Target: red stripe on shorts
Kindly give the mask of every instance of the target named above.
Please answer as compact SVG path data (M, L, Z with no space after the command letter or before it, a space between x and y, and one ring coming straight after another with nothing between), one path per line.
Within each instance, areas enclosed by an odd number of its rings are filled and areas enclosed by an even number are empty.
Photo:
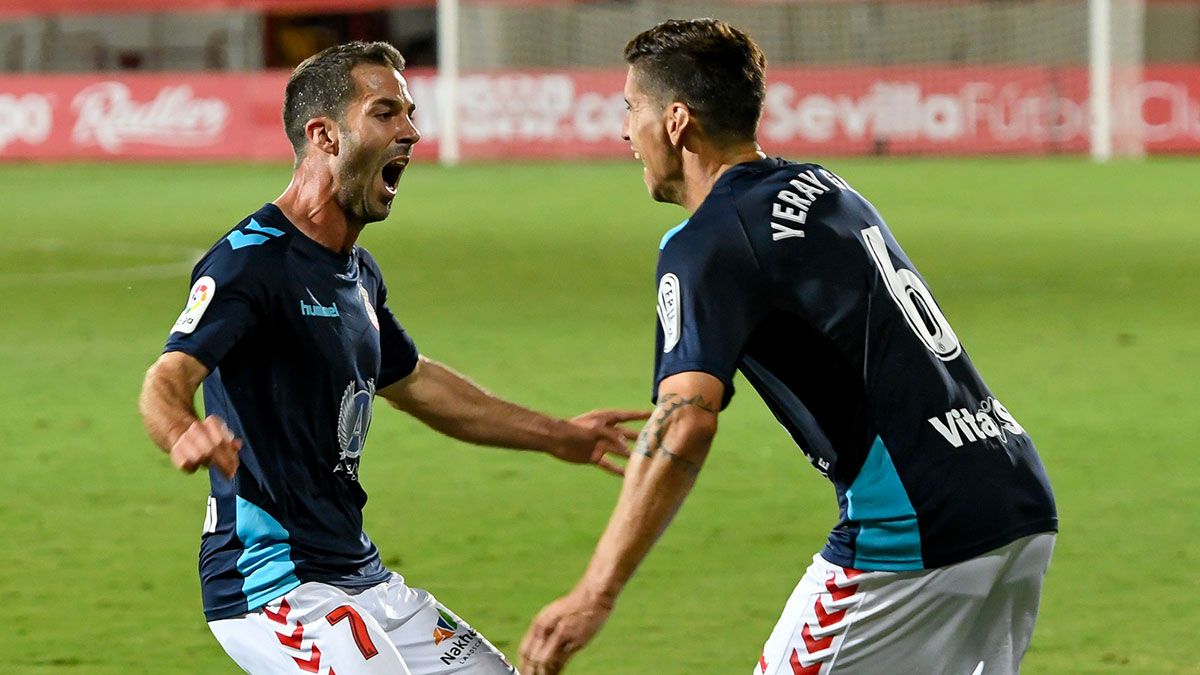
M304 632L304 625L298 621L290 634L276 629L275 634L279 642L284 646L301 652ZM317 673L321 666L321 653L315 642L311 648L310 656L306 659L295 656L291 656L300 670L311 673ZM267 606L262 607L263 614L272 622L280 624L286 629L289 624L287 617L292 609L286 599L281 599L279 611L272 611ZM329 675L335 675L331 669Z
M823 664L819 661L807 666L803 666L800 662L797 649L793 649L789 662L791 666L794 675L818 675Z
M836 581L837 573L831 572L825 583L827 593L820 594L813 600L813 608L818 628L825 629L834 626L845 618L846 612L845 608L834 611L827 610L822 599L827 598L835 603L852 598L859 591L859 584L848 583L864 572L850 568L842 568L846 581L845 585L839 585ZM794 675L818 675L829 655L815 656L831 648L838 633L817 638L812 633L812 626L806 621L799 632L804 651L800 652L800 646L794 647L789 661ZM802 660L810 663L805 666Z
M311 650L312 656L307 660L296 657L292 657L300 669L306 672L315 673L319 671L321 663L321 653L316 644L313 644Z
M271 611L267 606L262 606L262 611L267 618L274 622L287 625L287 618L291 608L285 597L280 602L280 608L278 612Z

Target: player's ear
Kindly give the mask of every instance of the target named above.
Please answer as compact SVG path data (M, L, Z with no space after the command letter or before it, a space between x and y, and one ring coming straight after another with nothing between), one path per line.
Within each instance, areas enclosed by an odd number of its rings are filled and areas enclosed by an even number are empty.
M316 117L309 120L305 126L306 136L310 144L322 152L337 156L339 144L338 127L335 121L327 117Z
M665 123L667 133L672 145L677 146L682 145L684 133L693 123L690 115L690 111L685 104L678 102L673 102L667 106Z

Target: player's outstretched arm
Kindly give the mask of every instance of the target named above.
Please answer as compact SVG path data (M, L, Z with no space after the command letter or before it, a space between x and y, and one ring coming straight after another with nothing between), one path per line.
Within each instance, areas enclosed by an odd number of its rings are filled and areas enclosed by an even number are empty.
M232 478L237 468L241 441L233 437L232 433L219 417L211 416L202 421L198 419L194 406L195 393L208 373L208 368L195 358L182 352L166 352L147 371L139 400L139 411L150 438L162 449L170 455L173 463L181 470L191 473L202 466L215 465L228 477Z
M413 374L377 392L395 407L412 415L439 432L460 440L482 445L543 451L569 462L596 464L607 471L620 475L623 470L606 455L629 456L627 442L636 437L635 432L619 425L625 421L646 419L650 412L617 410L598 410L567 420L551 417L498 398L444 365L421 356Z
M660 383L658 405L639 437L635 452L626 469L626 477L618 503L585 573L572 592L550 604L534 619L521 644L522 673L529 675L554 675L564 668L568 659L592 639L609 615L620 592L675 515L694 484L717 430L717 413L725 389L720 381L707 373L689 372L668 377Z

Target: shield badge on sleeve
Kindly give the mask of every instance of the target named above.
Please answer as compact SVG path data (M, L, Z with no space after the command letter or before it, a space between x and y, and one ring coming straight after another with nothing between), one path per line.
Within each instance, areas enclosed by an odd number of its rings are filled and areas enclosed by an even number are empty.
M668 353L678 344L680 337L680 285L677 276L672 273L667 273L661 278L658 290L657 313L664 335L663 352Z
M203 275L192 287L187 304L173 326L171 333L177 333L190 334L194 332L198 324L215 295L216 285L212 277Z

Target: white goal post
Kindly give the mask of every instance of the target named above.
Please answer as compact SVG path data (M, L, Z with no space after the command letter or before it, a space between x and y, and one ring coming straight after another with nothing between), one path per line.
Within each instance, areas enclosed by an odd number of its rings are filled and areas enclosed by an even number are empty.
M1106 162L1114 156L1139 157L1144 156L1144 143L1137 123L1138 111L1129 109L1133 104L1128 94L1140 80L1144 55L1144 0L1088 0L1088 53L1090 134L1089 141L1091 158L1097 162Z

